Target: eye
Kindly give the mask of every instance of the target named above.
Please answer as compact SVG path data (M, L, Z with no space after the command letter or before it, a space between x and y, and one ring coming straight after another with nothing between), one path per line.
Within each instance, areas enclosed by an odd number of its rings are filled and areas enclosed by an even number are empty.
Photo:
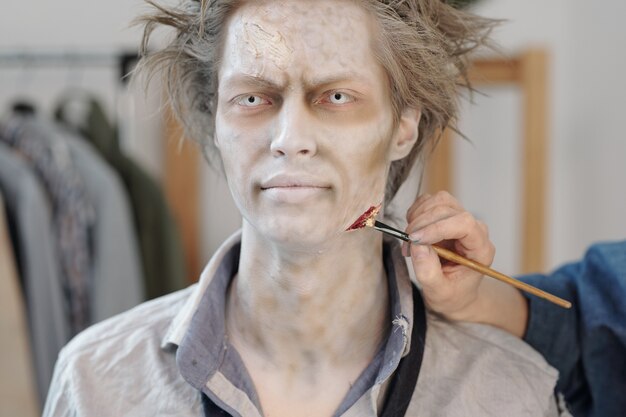
M339 91L333 91L329 94L328 98L328 102L332 104L338 104L336 105L346 104L354 101L354 97L351 96L343 92Z
M257 107L261 105L267 104L271 104L270 101L259 96L255 95L246 95L238 98L236 101L237 104L246 107Z

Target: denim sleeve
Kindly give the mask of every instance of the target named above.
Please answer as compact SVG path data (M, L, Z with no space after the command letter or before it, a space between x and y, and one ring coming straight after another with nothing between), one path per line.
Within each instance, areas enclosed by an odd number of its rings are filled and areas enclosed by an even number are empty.
M565 309L531 295L525 295L529 302L529 322L524 339L544 356L560 373L557 390L563 394L573 416L605 417L626 415L626 241L610 243L601 243L592 246L580 262L566 265L548 275L529 275L520 277L523 281L568 300L573 304L571 309Z

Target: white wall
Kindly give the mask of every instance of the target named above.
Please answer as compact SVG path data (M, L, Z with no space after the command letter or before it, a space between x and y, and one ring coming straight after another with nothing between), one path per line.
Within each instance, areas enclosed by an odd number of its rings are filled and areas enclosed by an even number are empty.
M626 53L626 27L622 24L626 13L626 3L616 0L603 0L591 3L581 0L527 0L522 2L515 0L483 0L476 8L477 12L486 16L510 19L495 34L496 40L508 51L518 51L530 46L546 46L551 52L550 89L548 93L551 101L550 144L548 190L548 266L552 267L581 256L588 245L596 241L626 238L626 195L623 191L626 174L626 143L622 121L626 110ZM492 118L487 122L497 131L507 119Z
M96 1L66 0L54 2L43 0L34 0L29 2L3 2L0 18L0 46L4 48L21 46L30 47L106 47L133 44L137 38L133 32L126 29L130 21L137 12L138 1L131 2L122 0Z
M161 123L160 115L156 113L161 101L159 88L151 88L146 96L140 87L130 90L120 85L116 59L111 59L110 64L94 66L42 65L27 61L20 65L7 66L0 61L0 112L4 113L16 97L29 99L36 105L39 112L49 115L63 93L70 91L82 89L95 93L110 115L118 119L122 128L122 145L131 152L146 169L157 177L161 174L162 157L160 142ZM95 52L103 55L137 50L141 34L139 27L129 27L133 18L147 8L141 0L115 0L99 1L63 0L54 2L42 0L35 0L28 2L3 2L0 11L0 54L19 51L52 51L56 53L75 52Z
M557 260L569 257L582 249L584 243L602 239L624 239L626 235L626 195L624 191L626 178L626 137L624 126L626 106L626 28L623 23L626 12L626 2L602 0L591 3L581 0L572 1L574 13L570 22L562 71L564 78L562 88L558 93L562 98L563 112L557 122L555 137L555 163L554 188L561 191L553 200L552 216L555 222L551 244L553 257Z
M548 267L582 256L584 248L596 240L626 238L626 195L623 184L626 179L626 142L623 138L626 88L626 28L622 23L626 13L626 3L619 0L601 0L594 2L579 0L484 0L475 8L479 13L510 20L495 32L496 40L508 51L515 52L530 46L546 46L552 51L551 84L549 94L551 99L550 154L548 236ZM0 49L35 48L113 50L126 47L135 48L140 38L139 30L127 28L130 21L145 7L140 0L113 0L103 1L69 0L51 1L36 0L27 2L4 2L0 11ZM6 97L26 86L29 94L40 97L45 110L63 87L82 78L81 85L96 89L111 108L115 102L115 83L110 71L74 73L62 70L46 75L24 68L11 72L0 66L0 106L4 106ZM239 222L223 183L206 169L203 188L205 221L203 228L205 260L217 245ZM459 169L468 169L461 178L466 183L459 192L470 206L478 193L463 192L486 177L493 181L486 190L501 188L490 172L485 170L498 155L492 151L514 156L514 142L497 144L490 139L483 144L473 136L475 151L457 151ZM479 115L517 106L515 96L505 92L493 92L494 100L505 105L489 104L488 98L480 98L483 108L466 110L474 116L464 123L468 130L481 137L483 132L503 132L516 122L512 112L485 120ZM145 123L142 138L130 145L143 164L155 174L159 175L160 154L159 123L153 113L154 101L146 111L139 99L136 104ZM482 213L492 225L492 232L499 248L499 259L505 264L515 264L515 235L519 233L506 216L498 216L495 210L482 209ZM515 161L509 167L499 166L499 173L515 182ZM501 212L515 213L514 195L499 197L508 203Z

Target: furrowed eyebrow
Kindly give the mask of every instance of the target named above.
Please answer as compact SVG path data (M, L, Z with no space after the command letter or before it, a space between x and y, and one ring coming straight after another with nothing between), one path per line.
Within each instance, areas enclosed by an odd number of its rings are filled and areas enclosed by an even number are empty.
M280 83L266 78L247 74L235 74L224 79L224 86L229 87L233 87L242 86L268 89L280 91L285 89L288 85L284 83ZM332 84L344 82L357 82L364 85L369 85L369 80L365 77L357 73L351 72L333 74L326 76L316 77L305 80L307 88L313 89Z
M239 86L241 85L246 86L260 87L262 88L276 90L281 90L285 88L285 85L261 77L245 74L236 74L226 78L224 81L224 85L228 87Z
M357 73L351 72L346 72L344 73L334 74L327 76L311 78L306 80L306 83L309 88L316 88L337 83L346 82L357 82L365 85L369 85L369 80Z

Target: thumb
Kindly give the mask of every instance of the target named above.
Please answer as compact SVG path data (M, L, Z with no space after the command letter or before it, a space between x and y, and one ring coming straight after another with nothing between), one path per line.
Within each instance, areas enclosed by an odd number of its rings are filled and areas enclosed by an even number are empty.
M415 274L416 279L425 290L431 289L433 290L442 283L442 275L441 264L438 256L430 245L422 245L414 243L410 243L410 249L411 261Z

